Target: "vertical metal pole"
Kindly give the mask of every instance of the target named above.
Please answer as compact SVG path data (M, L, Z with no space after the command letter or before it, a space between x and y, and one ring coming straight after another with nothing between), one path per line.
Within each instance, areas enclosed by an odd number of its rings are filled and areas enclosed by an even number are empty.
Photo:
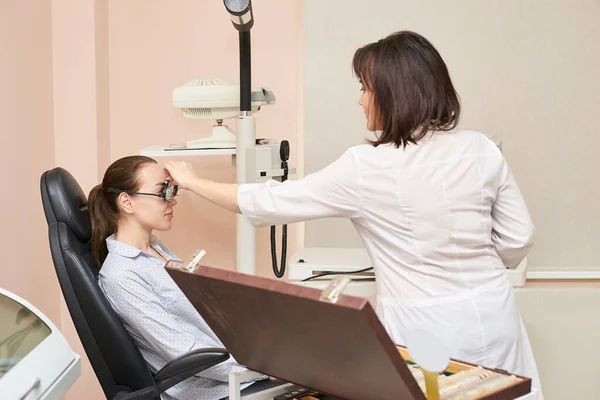
M246 151L248 147L255 145L255 123L254 118L251 114L251 50L250 31L239 32L240 72L240 115L237 120L236 147L236 178L238 184L248 183L247 178ZM246 217L238 214L237 219L236 252L236 270L239 272L254 275L256 274L256 230L249 222Z
M240 68L240 107L241 115L243 116L245 112L251 113L251 48L250 31L239 32L239 46Z

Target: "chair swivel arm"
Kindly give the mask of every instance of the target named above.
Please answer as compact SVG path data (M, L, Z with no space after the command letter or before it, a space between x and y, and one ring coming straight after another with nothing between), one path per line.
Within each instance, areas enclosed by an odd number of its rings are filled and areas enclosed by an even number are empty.
M206 348L192 351L182 355L170 361L161 369L154 376L156 384L150 387L129 393L122 392L116 395L114 400L134 400L155 399L162 393L170 388L196 374L229 359L230 355L225 349L215 348Z

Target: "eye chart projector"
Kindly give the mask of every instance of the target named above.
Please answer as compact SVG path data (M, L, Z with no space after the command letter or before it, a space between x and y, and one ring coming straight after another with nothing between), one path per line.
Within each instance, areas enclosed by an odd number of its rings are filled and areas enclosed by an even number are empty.
M186 147L180 147L176 149L236 149L236 137L229 127L223 124L223 119L236 118L240 113L240 86L218 78L209 77L192 80L173 90L173 106L181 109L182 115L187 118L198 119L214 119L217 123L213 128L211 136L197 139L187 142ZM276 103L274 93L264 88L253 88L251 92L251 106L252 112L258 112L263 105Z

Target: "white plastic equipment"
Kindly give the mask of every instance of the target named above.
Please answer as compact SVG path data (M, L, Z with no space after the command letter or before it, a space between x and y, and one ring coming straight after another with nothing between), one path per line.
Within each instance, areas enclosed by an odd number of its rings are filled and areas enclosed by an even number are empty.
M291 283L323 290L337 275L344 275L350 277L352 281L345 290L345 294L368 298L377 296L375 277L373 270L362 272L358 274L350 274L350 272L361 270L373 266L365 248L322 248L316 247L300 249L290 257L288 265L288 278ZM516 268L507 270L512 287L519 287L525 284L527 277L527 257ZM308 278L324 273L325 272L333 272L337 274L325 275L319 278L303 281Z
M223 119L238 117L240 112L240 86L218 78L208 77L192 80L173 90L173 106L180 109L184 117L194 119L215 119L218 125L214 125L211 136L197 139L187 142L186 146L177 149L236 149L236 136L230 128L222 124ZM251 104L252 112L258 112L263 105L275 104L275 95L270 91L263 88L254 88L251 92Z
M80 356L73 352L63 335L49 319L30 303L8 291L0 288L0 399L5 400L60 400L80 375Z

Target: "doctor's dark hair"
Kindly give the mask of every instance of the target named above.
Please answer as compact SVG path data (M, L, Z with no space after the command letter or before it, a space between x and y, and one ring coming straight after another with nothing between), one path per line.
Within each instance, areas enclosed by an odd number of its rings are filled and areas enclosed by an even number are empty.
M120 217L120 211L117 199L120 193L109 190L112 189L118 189L126 191L138 191L140 187L139 174L142 168L148 164L157 163L154 159L143 156L129 156L117 160L110 165L106 171L103 178L102 183L94 187L90 192L88 199L88 206L92 229L92 236L91 240L92 254L100 269L108 253L106 239L117 231L117 223Z
M416 143L425 136L428 131L449 131L455 128L459 120L461 107L459 97L453 85L446 65L439 53L429 41L417 33L406 31L400 31L373 43L368 44L357 50L353 59L353 71L361 82L371 93L372 106L377 127L381 132L375 140L369 142L374 146L393 143L396 147L405 146L409 143Z

